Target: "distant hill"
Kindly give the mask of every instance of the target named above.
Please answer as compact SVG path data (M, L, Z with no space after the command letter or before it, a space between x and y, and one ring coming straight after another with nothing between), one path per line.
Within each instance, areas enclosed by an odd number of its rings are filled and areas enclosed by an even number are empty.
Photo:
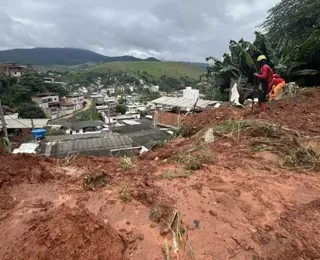
M137 61L133 62L128 61L116 62L107 63L95 66L89 68L89 70L102 73L108 71L108 70L113 71L124 71L130 73L134 75L143 74L144 71L156 78L160 78L162 75L166 75L168 77L177 78L185 76L195 79L199 79L200 75L205 72L205 69L201 68L201 66L195 65L191 63L181 62L171 62L141 61Z
M71 48L34 48L32 49L16 49L0 51L0 62L11 62L16 63L29 64L37 66L44 66L55 65L70 66L77 65L85 63L102 63L106 62L127 61L144 61L141 59L131 56L108 57L91 51L81 49ZM156 59L151 57L146 59L148 61L160 61Z
M200 68L206 69L208 65L207 63L197 63L193 62L190 64L197 66L202 67Z

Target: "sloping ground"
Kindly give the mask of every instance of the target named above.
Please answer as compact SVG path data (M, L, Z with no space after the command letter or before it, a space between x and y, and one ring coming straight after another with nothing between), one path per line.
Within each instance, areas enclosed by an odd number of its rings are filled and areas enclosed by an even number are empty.
M291 128L312 136L316 135L320 135L320 115L319 111L320 107L320 87L317 88L300 92L297 96L292 99L288 99L276 101L273 102L272 105L268 104L266 114L259 117L272 122L280 124L283 126ZM250 109L236 109L226 106L220 109L207 111L197 115L198 114L186 118L185 123L191 130L193 134L207 126L226 120L257 119L259 111L258 106L254 108L253 114Z
M138 75L138 72L143 73L144 71L156 78L160 78L162 75L166 75L167 77L178 78L185 76L196 79L199 79L199 76L205 71L200 67L189 63L179 62L164 62L142 61L128 62L115 62L107 63L93 67L91 70L95 72L105 72L109 70L114 71L124 71L130 73L134 75Z
M82 157L57 160L36 156L0 155L1 175L0 206L0 259L164 259L166 253L173 259L250 259L291 260L320 258L320 175L319 158L316 152L320 143L317 133L320 120L311 110L318 105L318 90L302 93L294 100L283 101L270 105L270 110L281 112L281 116L275 114L263 116L270 121L251 121L259 116L248 110L242 110L225 108L192 116L186 120L194 133L189 138L177 138L156 151L133 159ZM308 122L308 116L312 119L312 127L291 123L290 118L298 122ZM281 117L285 120L285 128L277 126ZM209 137L215 137L213 142L203 142ZM309 109L310 115L305 113L303 109ZM165 240L169 242L165 250ZM303 99L306 104L298 103ZM287 109L280 109L284 104Z

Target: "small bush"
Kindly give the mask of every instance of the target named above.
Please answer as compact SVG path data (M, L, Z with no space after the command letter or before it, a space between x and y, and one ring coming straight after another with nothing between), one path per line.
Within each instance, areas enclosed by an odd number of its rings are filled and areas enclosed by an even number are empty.
M119 196L120 200L124 201L122 202L127 202L131 201L132 198L129 190L129 184L127 183L122 183L119 188Z
M108 176L103 174L89 174L84 177L84 188L88 190L95 190L95 188L100 187L102 187L106 185L108 181Z
M285 165L297 168L319 168L320 166L320 156L313 150L309 148L299 148L293 152L285 157Z
M124 156L123 160L120 167L124 170L129 169L133 167L133 163L130 157Z
M180 136L185 138L190 136L191 134L190 128L186 125L181 125L176 131L176 133L175 131L176 136Z

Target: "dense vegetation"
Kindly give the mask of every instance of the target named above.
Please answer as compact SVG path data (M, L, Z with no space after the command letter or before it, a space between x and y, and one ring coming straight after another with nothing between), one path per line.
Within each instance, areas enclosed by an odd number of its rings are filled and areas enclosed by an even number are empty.
M0 97L2 104L8 106L12 108L18 108L18 111L21 118L44 118L45 116L43 112L31 99L33 95L45 92L45 91L57 93L62 96L68 94L68 91L61 86L57 85L45 84L43 80L43 76L36 73L26 73L20 78L16 78L8 77L4 75L0 75Z
M258 32L255 33L256 39L251 43L242 39L238 42L231 40L229 46L229 53L224 53L222 61L213 57L206 58L214 63L208 67L207 79L212 83L213 89L219 88L222 92L230 87L230 83L235 80L247 86L255 84L253 74L259 70L255 59L262 54L266 55L270 64L275 71L288 81L297 81L302 84L307 85L315 85L320 83L319 73L320 67L320 18L319 14L320 6L320 1L316 0L283 0L269 11L266 20L261 26L267 33L264 35Z
M34 48L32 49L16 49L10 50L0 51L0 62L8 62L28 64L45 66L48 65L64 65L66 66L77 65L85 63L100 63L104 62L125 61L139 61L143 60L132 56L128 56L110 57L106 56L90 51L81 49L69 48ZM149 58L145 61L158 61L157 59L153 58Z

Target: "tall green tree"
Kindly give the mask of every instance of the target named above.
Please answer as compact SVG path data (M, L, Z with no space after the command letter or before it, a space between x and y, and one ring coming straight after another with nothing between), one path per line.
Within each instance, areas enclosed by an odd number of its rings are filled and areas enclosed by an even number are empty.
M42 76L38 74L34 73L24 73L19 80L19 84L23 86L28 88L32 93L33 94L41 93L44 92L45 88L44 82Z
M296 75L306 75L315 74L316 72L309 69L320 70L320 17L319 13L320 7L320 0L283 0L278 4L269 10L265 21L260 25L267 33L266 35L270 41L273 47L290 59L304 64L298 65L305 70L300 72ZM288 56L288 52L292 53Z
M282 0L282 1L269 10L265 21L260 26L267 31L267 35L273 44L278 44L279 39L288 38L292 39L295 45L299 45L306 41L313 32L320 29L320 18L319 14L320 6L320 1L316 0Z
M44 112L37 104L33 103L21 103L18 109L19 116L22 118L34 119L39 118L46 118L46 116L44 113Z

